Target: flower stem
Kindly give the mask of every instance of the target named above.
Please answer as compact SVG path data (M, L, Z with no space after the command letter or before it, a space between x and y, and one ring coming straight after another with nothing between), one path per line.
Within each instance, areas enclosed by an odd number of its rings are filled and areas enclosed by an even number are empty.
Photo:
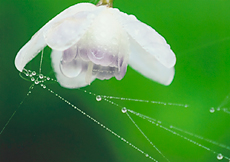
M97 4L97 6L105 5L105 6L109 7L113 7L113 0L100 0Z

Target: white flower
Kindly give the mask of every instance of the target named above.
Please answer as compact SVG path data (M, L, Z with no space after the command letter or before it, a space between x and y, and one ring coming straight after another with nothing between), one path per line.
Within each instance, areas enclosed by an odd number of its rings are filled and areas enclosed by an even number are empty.
M47 44L52 50L51 59L52 57L52 65L58 81L63 87L72 88L82 87L88 85L96 78L101 79L109 79L114 76L119 80L123 78L126 72L128 63L134 69L146 77L165 85L169 85L173 79L174 75L174 67L176 60L175 56L169 45L166 43L165 39L149 26L137 20L135 16L125 14L117 9L104 6L98 6L88 3L80 3L68 8L55 17L39 30L21 49L18 53L15 59L15 65L18 70L22 71L26 64L36 56Z

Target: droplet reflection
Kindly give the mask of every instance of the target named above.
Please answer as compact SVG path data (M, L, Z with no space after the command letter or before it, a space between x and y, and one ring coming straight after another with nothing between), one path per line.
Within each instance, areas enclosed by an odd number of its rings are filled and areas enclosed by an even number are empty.
M96 98L97 101L101 101L102 99L100 95L97 95Z

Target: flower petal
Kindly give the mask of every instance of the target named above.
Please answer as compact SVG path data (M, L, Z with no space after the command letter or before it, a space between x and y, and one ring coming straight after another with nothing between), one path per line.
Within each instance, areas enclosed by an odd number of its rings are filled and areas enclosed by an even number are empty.
M95 6L94 10L90 11L82 11L75 14L66 18L63 20L53 24L49 29L44 32L45 41L49 47L55 50L59 50L62 51L67 49L77 43L85 33L99 13L106 9L105 7L101 6L102 7L97 7Z
M75 66L71 66L69 65L70 70L68 70L68 67L63 67L66 68L65 71L66 72L68 72L64 75L60 68L60 63L62 59L63 52L59 51L57 51L53 50L51 54L52 62L52 67L53 67L56 74L56 77L61 86L68 88L77 88L86 86L92 82L94 79L95 81L95 76L92 76L91 74L90 78L87 78L87 82L86 83L87 71L87 64L81 64L81 71L78 75L74 76L76 73L74 74L74 70ZM70 75L70 77L67 77L67 75ZM71 73L72 71L73 73Z
M46 24L36 33L34 35L20 50L17 54L16 58L15 59L15 64L16 68L20 71L22 71L26 64L31 60L47 45L45 41L43 36L43 32L50 28L50 26L51 26L56 23L63 20L64 19L81 11L84 11L91 10L95 9L95 5L88 3L79 3L81 4L77 4L68 8L56 16Z
M115 67L103 66L94 64L93 69L92 75L93 75L97 76L95 77L101 80L107 79L107 80L114 76L115 71L116 73L117 68Z
M175 70L174 72L174 67L168 68L163 65L152 55L147 52L132 38L130 38L130 43L131 52L129 60L129 65L134 69L146 77L153 80L165 85L169 85L172 81L174 76Z
M26 43L20 50L17 54L15 60L15 65L17 69L21 72L27 63L35 57L46 45L45 41L43 37L43 35L41 35L41 30L39 30L31 39L31 40Z
M161 63L165 66L169 68L174 66L175 65L176 59L175 55L168 44L166 42L164 38L160 35L152 28L136 19L136 17L132 15L128 15L122 12L121 12L117 9L113 9L114 14L116 15L118 20L119 20L126 31L145 51L152 55Z
M78 56L77 55L77 49L76 46L73 47L69 49L64 51L62 57L62 59L60 63L60 69L61 71L66 77L71 78L77 77L81 72L81 71L85 69L83 69L84 65L84 61ZM87 66L88 65L84 66L87 67Z

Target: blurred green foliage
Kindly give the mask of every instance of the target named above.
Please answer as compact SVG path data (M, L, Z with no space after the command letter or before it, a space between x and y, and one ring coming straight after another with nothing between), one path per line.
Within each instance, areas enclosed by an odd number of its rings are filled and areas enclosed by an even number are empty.
M230 1L224 0L197 0L191 1L171 0L155 0L129 1L115 0L114 7L129 14L133 14L140 20L155 28L167 41L171 46L177 57L177 62L175 68L176 72L174 80L170 86L166 87L145 78L129 67L126 76L120 81L113 79L106 81L95 80L90 86L82 88L95 93L115 96L185 104L190 105L186 109L181 107L156 105L152 104L123 101L114 101L120 105L157 119L167 126L172 125L201 136L226 145L230 145L229 132L230 115L222 111L213 113L208 112L210 108L219 106L230 91L229 63L230 43L230 9L229 11ZM128 162L139 162L150 161L148 158L103 129L99 126L81 114L47 91L37 86L20 106L20 103L26 95L31 84L19 77L18 72L14 66L14 59L18 51L30 38L33 34L58 13L70 6L81 1L77 0L24 0L20 1L14 0L0 0L0 7L0 42L1 62L0 75L0 129L4 127L6 122L19 105L17 112L5 130L0 136L0 162L19 161L44 161L69 162L76 161L89 162L93 161ZM125 114L122 114L119 108L106 102L97 102L93 96L78 90L69 90L61 87L57 84L48 84L50 88L129 141L159 161L166 161L146 140L130 121ZM215 154L149 123L132 115L133 118L140 127L161 152L172 162L191 162L218 161ZM42 70L43 74L54 77L50 63L50 50L46 47ZM229 155L230 151L182 133L181 134L225 155ZM39 55L27 66L33 70L37 70L39 66ZM226 107L230 106L227 99Z

